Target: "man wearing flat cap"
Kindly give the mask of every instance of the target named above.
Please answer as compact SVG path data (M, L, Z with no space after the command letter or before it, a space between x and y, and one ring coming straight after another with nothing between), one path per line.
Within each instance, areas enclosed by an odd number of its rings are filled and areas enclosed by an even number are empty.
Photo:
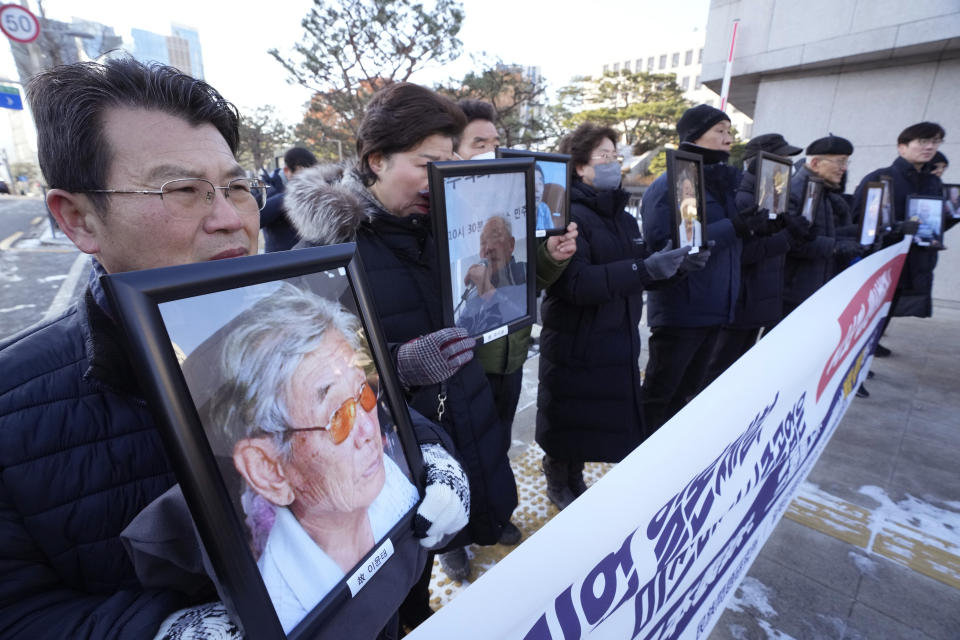
M849 205L843 195L846 170L854 148L850 140L831 134L810 143L806 150L806 160L791 180L788 214L797 215L801 214L808 181L815 177L823 181L823 195L813 209L812 220L807 238L791 247L786 257L784 276L784 295L783 316L787 315L849 263L852 258L862 256L865 251L856 238L856 227L853 223Z

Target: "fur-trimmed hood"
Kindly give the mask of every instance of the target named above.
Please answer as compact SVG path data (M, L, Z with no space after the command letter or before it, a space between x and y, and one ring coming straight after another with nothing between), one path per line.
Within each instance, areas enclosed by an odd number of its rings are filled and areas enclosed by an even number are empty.
M300 170L290 179L285 190L284 201L288 217L301 237L301 244L318 245L336 244L355 240L357 230L364 221L368 221L384 210L349 168L336 164L326 164Z

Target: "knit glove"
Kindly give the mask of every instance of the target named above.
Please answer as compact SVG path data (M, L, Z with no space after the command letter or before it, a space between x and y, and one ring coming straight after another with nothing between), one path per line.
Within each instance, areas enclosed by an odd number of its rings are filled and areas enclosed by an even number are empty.
M684 257L680 267L683 271L688 272L699 271L705 267L710 257L711 253L710 249L716 244L714 240L708 240L708 249L701 249L698 253L688 254Z
M424 548L436 548L447 537L457 533L467 525L470 511L470 496L468 479L462 466L438 443L420 445L426 474L426 485L425 496L417 510L413 525L415 537L421 538L420 543Z
M473 358L473 352L476 342L465 329L451 326L409 341L400 346L397 352L397 371L401 382L406 388L440 383L450 377Z
M856 257L860 257L866 254L868 248L861 245L858 241L850 239L836 239L834 247L834 255L839 258L851 259Z
M685 257L689 253L691 246L686 246L676 249L672 248L673 244L671 239L663 249L651 255L642 261L646 270L653 280L660 280L669 278L675 275Z
M231 620L222 602L212 602L176 611L171 614L162 622L154 640L243 640L244 636L239 626Z
M812 240L811 226L809 221L801 215L781 215L783 223L793 239L797 241Z
M759 208L756 204L739 212L730 219L738 238L744 238L751 237L758 234L762 235L768 225L768 210L764 208Z

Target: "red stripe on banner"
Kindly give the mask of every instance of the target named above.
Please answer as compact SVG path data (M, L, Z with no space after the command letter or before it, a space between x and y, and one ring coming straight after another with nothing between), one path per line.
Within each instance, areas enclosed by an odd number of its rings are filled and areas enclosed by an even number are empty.
M819 399L830 380L851 351L870 326L873 320L884 304L891 301L907 254L902 253L892 259L875 272L862 286L838 318L841 330L841 335L837 346L825 366L818 384L816 398Z

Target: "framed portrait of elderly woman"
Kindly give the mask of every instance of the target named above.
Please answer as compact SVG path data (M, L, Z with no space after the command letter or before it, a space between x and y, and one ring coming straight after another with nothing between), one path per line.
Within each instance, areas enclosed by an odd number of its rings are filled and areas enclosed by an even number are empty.
M534 158L526 157L430 163L429 176L431 216L438 244L444 319L446 325L462 327L480 343L489 342L533 323L535 311L535 217L526 213L534 210Z
M812 225L823 194L823 180L812 176L806 181L803 205L801 211L801 215Z
M572 164L569 155L504 148L497 148L497 154L499 158L529 157L534 159L534 207L531 212L535 217L535 237L563 234L570 220L570 195L569 190L572 179Z
M960 219L960 184L943 184L944 215L951 219Z
M758 207L768 210L769 219L774 219L779 215L786 213L789 202L790 179L792 163L790 159L761 150L757 155L756 166L755 200Z
M909 195L906 202L906 219L918 222L918 229L913 241L919 246L929 246L938 247L942 246L943 220L943 199L933 196Z
M374 312L354 244L347 244L104 276L104 284L122 326L144 390L223 599L250 638L314 638L337 629L373 638L379 630L369 614L385 588L409 567L404 551L412 548L412 519L422 494L422 462L405 402Z
M894 193L893 180L891 176L887 175L881 175L878 180L883 184L884 188L881 198L879 224L882 231L889 231L892 227L894 223L894 213L893 209Z
M671 206L674 213L672 244L675 248L690 246L690 253L696 253L707 247L706 206L706 199L701 156L687 152L668 149L666 153L668 189Z
M865 188L863 200L859 214L860 223L858 236L860 244L864 246L871 246L876 242L879 229L883 196L885 185L879 182L868 182Z

